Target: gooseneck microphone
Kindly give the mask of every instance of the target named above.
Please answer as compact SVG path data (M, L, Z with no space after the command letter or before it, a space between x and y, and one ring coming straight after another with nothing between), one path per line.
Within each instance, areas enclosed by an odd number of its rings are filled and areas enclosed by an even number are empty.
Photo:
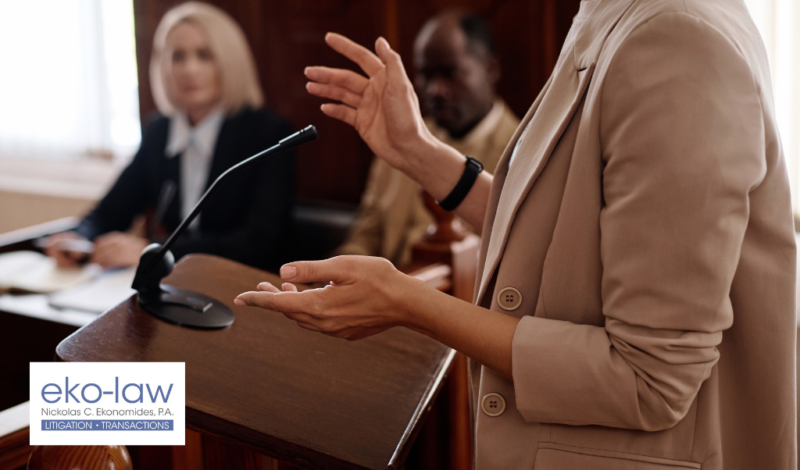
M168 322L188 327L207 329L223 328L231 325L235 318L233 312L223 303L206 295L177 287L161 284L161 280L173 271L175 260L170 248L197 216L223 181L247 167L270 156L296 147L316 139L318 135L314 126L309 126L304 129L281 140L275 145L231 167L219 176L205 192L190 213L170 236L163 245L156 243L150 244L143 250L132 286L138 293L139 304L147 312Z

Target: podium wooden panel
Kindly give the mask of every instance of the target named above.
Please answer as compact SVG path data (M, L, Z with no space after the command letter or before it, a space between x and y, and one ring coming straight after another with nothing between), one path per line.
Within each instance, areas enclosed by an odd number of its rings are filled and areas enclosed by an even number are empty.
M146 362L177 361L186 363L186 426L308 469L400 469L416 433L452 362L454 351L424 336L399 327L367 339L351 342L304 330L280 314L232 304L235 296L256 286L260 281L278 281L277 276L217 257L193 254L180 262L165 283L202 292L223 302L235 311L237 321L228 329L205 331L178 327L158 320L139 308L135 296L104 314L63 341L57 348L57 359L69 362Z

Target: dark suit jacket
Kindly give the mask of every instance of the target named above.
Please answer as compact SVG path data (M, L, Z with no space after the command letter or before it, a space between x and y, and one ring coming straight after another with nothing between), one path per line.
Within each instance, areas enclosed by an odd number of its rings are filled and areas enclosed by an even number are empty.
M293 152L285 152L234 175L219 188L200 215L199 231L186 233L171 247L176 259L188 253L207 253L221 256L260 268L273 269L285 261L281 255L289 228L294 195L295 169ZM134 217L156 207L166 181L171 180L176 184L174 195L166 209L161 223L171 233L181 222L180 158L169 158L165 155L170 119L159 115L149 123L144 134L140 149L108 193L78 226L76 232L89 239L113 231L123 231L129 228ZM216 143L206 188L223 172L231 166L276 143L293 132L289 124L273 113L262 109L246 109L224 121Z

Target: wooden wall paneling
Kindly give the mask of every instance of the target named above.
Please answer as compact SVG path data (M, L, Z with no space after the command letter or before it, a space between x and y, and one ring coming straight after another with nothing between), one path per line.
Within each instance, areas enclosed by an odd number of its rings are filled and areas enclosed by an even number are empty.
M134 14L134 25L137 65L137 69L140 115L143 129L145 126L148 118L156 109L149 78L149 66L153 42L153 36L160 20L168 9L183 2L175 0L133 0Z
M373 154L350 126L322 115L319 107L325 100L310 96L305 89L306 79L302 71L308 65L321 65L357 69L351 62L333 51L324 42L325 33L331 31L342 33L363 44L372 44L377 37L384 33L388 11L385 3L372 0L297 0L290 2L273 2L262 26L266 29L265 53L258 58L262 82L266 91L269 106L288 119L298 128L313 123L321 134L318 141L298 149L298 197L302 200L323 200L353 203L359 203Z

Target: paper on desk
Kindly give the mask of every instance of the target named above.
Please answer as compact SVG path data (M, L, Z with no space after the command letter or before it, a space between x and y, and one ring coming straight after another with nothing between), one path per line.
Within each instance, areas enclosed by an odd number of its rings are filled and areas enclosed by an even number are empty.
M80 286L61 292L50 295L48 301L49 305L56 308L71 309L97 313L103 313L130 297L136 291L130 288L137 268L128 268L109 271L102 274L92 281Z
M98 275L102 270L99 266L91 265L75 268L61 268L57 267L55 260L37 252L31 251L19 251L0 254L0 288L21 290L26 292L49 293L72 288L88 281Z

